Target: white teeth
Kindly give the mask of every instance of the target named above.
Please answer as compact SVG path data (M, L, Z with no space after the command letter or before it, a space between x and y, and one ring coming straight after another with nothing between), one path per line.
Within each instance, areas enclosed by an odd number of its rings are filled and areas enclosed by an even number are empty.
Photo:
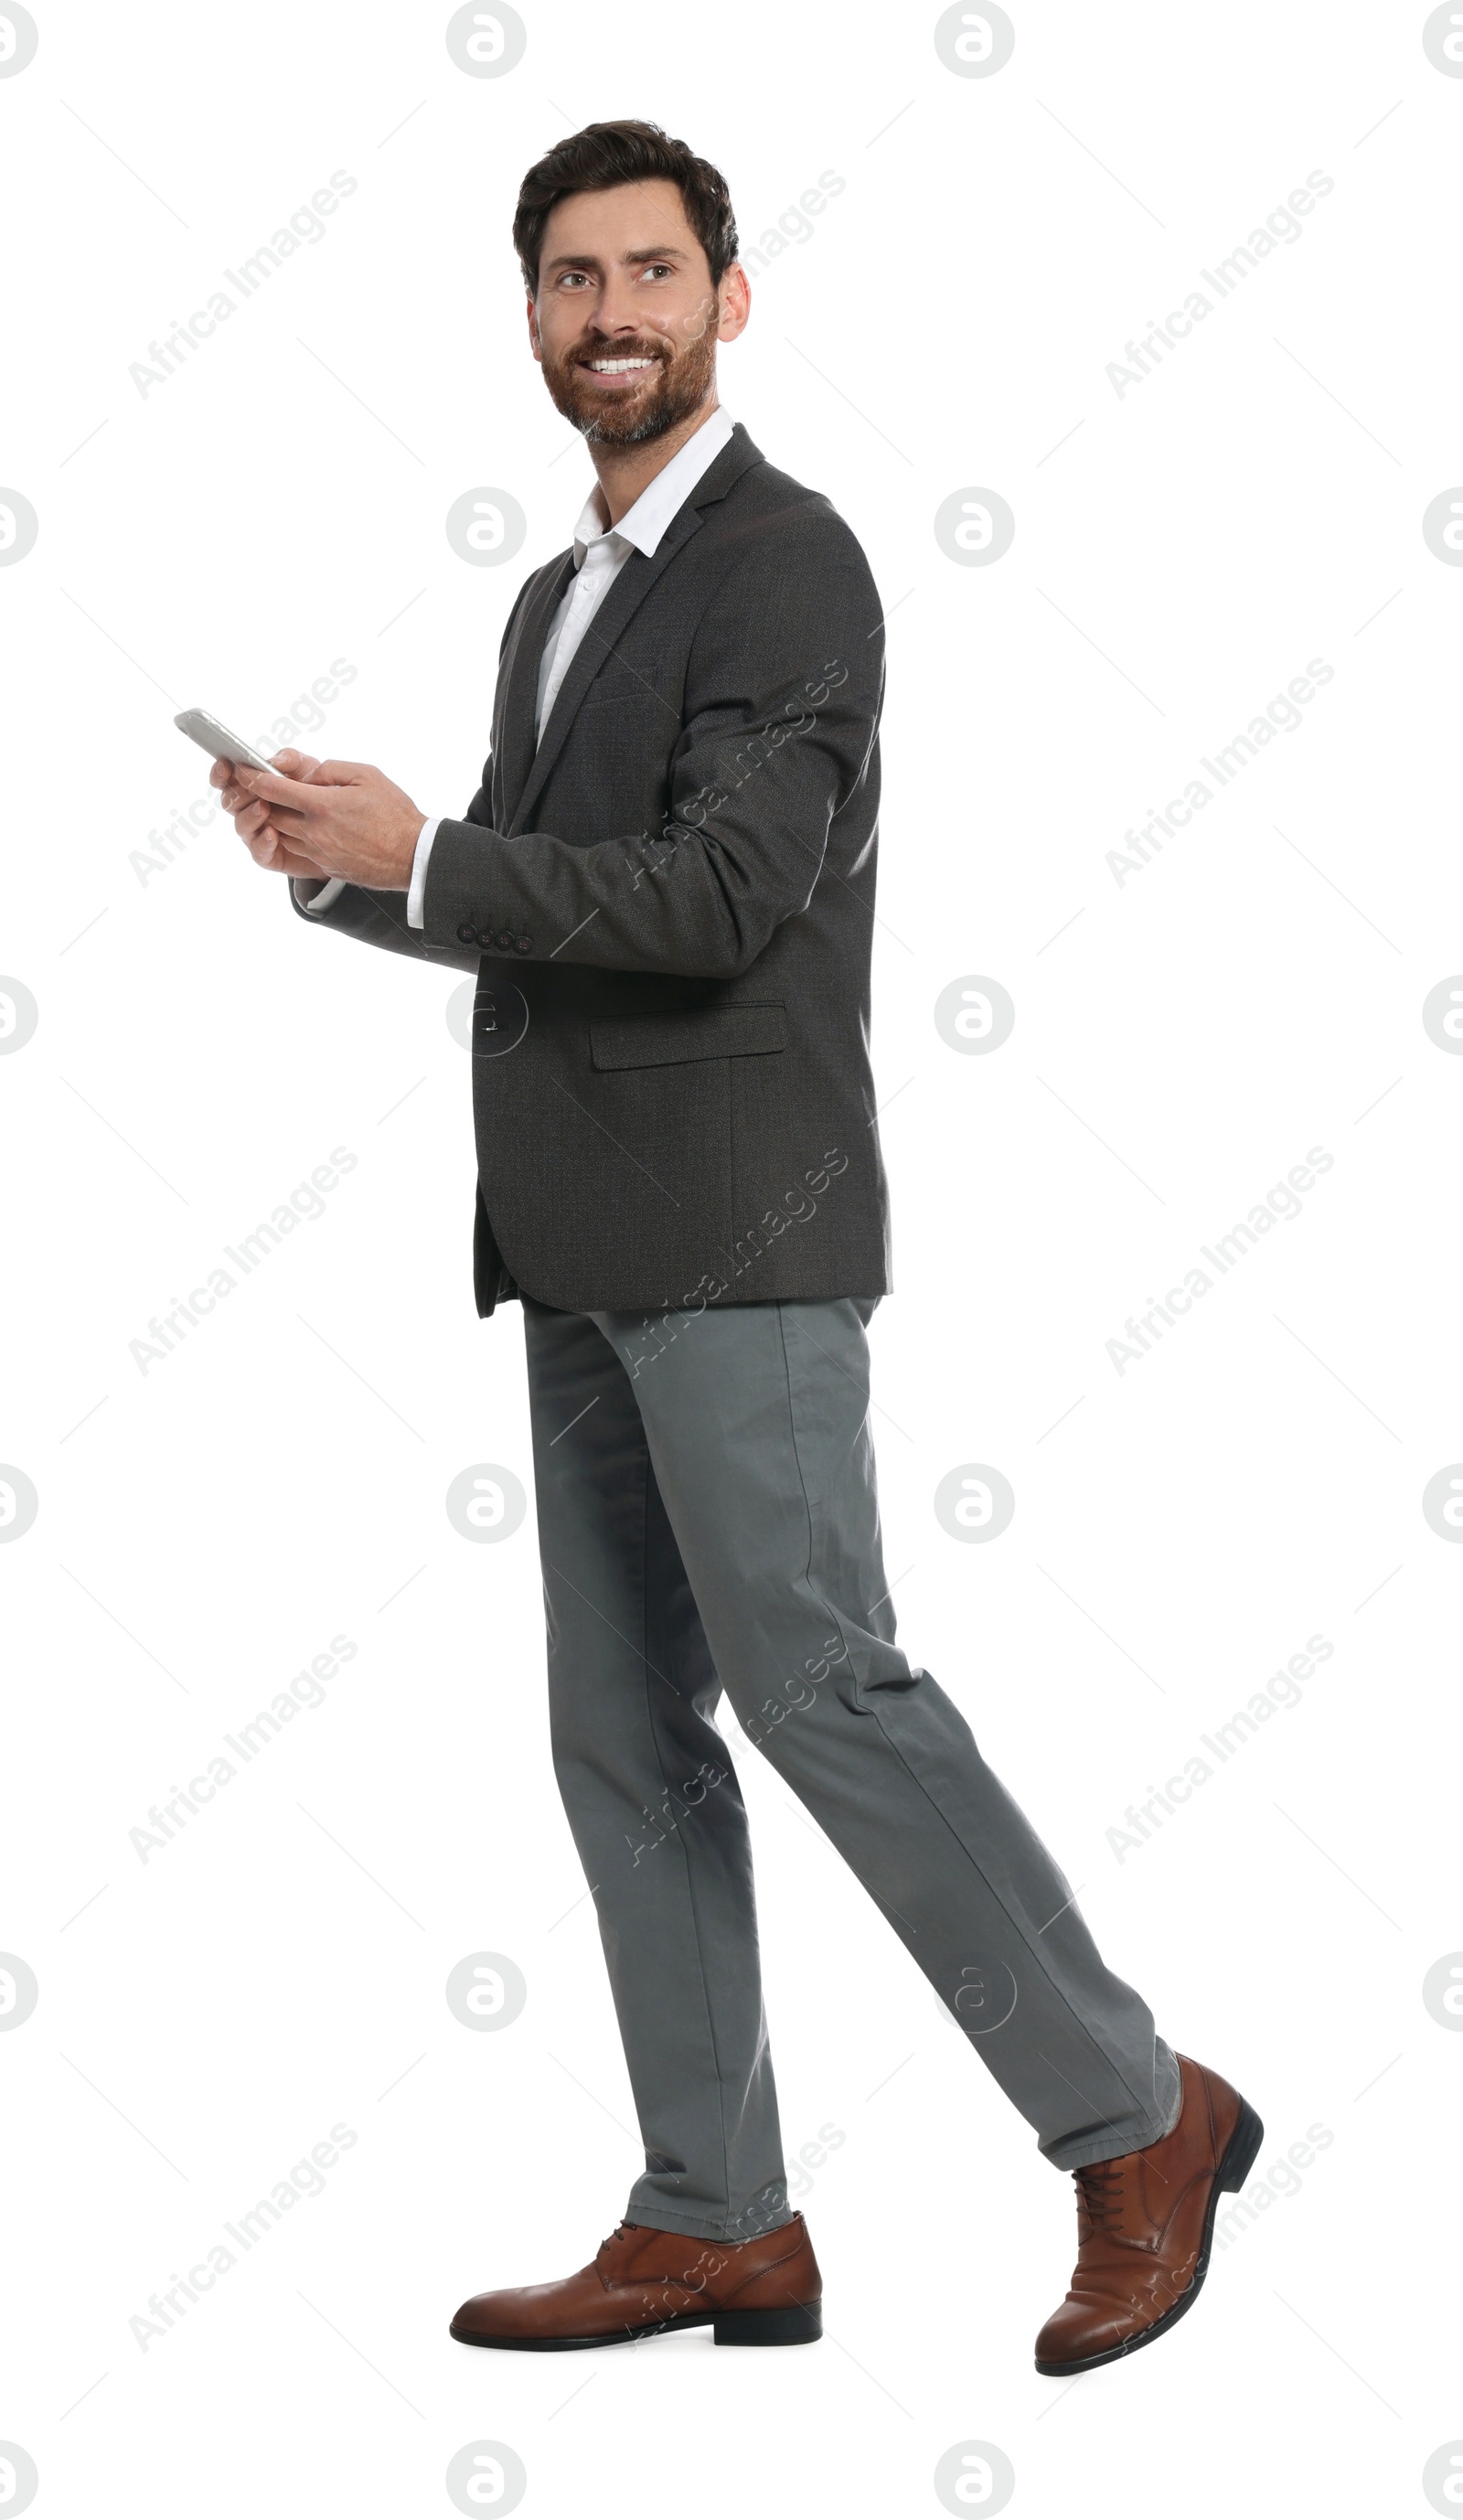
M627 373L649 367L653 363L647 359L602 359L587 363L594 372L609 374Z

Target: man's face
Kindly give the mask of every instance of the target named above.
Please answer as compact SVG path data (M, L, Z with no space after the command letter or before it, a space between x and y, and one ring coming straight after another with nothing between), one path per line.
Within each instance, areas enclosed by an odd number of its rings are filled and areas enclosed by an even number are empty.
M651 441L696 411L713 386L717 338L732 338L746 321L746 283L735 265L715 290L704 250L688 224L678 185L659 179L568 196L549 214L540 260L537 296L529 305L530 338L555 406L592 443L626 446Z

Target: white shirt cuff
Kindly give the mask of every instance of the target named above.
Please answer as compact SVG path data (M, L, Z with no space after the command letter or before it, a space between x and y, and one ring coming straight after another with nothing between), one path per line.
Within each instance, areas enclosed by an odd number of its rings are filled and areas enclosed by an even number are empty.
M407 902L407 922L410 927L420 930L424 929L424 895L428 859L441 818L431 818L424 823L416 844L411 880Z
M296 885L295 897L301 908L311 915L318 914L330 908L346 887L346 878L333 878L329 880L308 900L302 898Z

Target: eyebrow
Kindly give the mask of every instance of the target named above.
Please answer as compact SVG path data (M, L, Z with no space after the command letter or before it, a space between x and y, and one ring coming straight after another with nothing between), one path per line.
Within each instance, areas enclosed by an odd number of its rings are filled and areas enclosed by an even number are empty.
M628 249L620 259L626 266L653 260L682 262L687 258L685 249L672 246L655 245ZM568 269L603 269L602 257L590 253L581 255L563 254L552 258L545 268L550 274Z

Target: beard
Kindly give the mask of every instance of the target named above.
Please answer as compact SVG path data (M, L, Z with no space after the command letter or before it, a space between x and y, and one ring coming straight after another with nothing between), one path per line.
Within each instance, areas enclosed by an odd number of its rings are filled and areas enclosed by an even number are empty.
M582 343L554 360L543 357L544 379L555 407L591 444L626 447L652 441L687 418L704 402L714 374L716 334L711 326L678 353L656 339L615 344L612 350ZM609 399L580 376L585 363L597 356L651 359L656 363L634 387Z

